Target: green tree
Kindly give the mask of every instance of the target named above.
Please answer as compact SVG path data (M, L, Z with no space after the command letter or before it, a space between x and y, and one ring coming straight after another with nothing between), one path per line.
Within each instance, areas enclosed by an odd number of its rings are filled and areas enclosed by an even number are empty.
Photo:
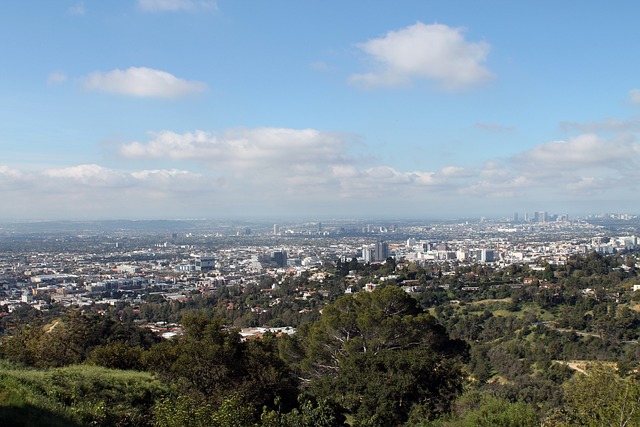
M441 418L431 422L425 421L414 424L419 427L534 427L540 425L539 418L534 407L521 401L512 402L507 399L476 391L466 393L457 400L455 414Z
M143 370L142 358L143 350L141 347L133 346L123 342L115 342L102 346L98 346L92 351L87 360L89 363L113 369L130 370Z
M342 408L329 399L324 399L316 402L312 399L306 397L300 396L299 401L299 408L294 408L290 413L284 413L274 410L264 410L261 419L261 427L337 427L345 425L345 419Z
M467 346L461 341L449 339L445 329L430 315L418 307L416 300L397 287L387 286L374 291L343 296L324 309L320 320L300 327L296 337L283 342L283 350L291 362L298 365L302 377L310 383L310 393L322 398L340 397L338 401L354 418L354 425L388 426L406 422L413 413L422 418L434 417L449 410L450 404L461 391L463 380L462 372L456 358L467 356Z
M622 378L611 367L601 366L590 366L585 374L576 374L565 385L566 416L560 426L587 426L592 427L609 426L613 427L634 426L640 425L640 383L632 378Z
M188 315L183 318L184 336L155 345L143 356L147 367L172 384L183 394L191 393L216 407L232 396L240 396L248 406L258 409L265 405L272 407L276 399L280 399L284 406L293 407L297 393L297 381L279 355L275 337L269 335L262 340L247 342L243 342L237 330L227 330L220 319L213 319L199 315Z
M256 427L254 409L246 404L239 396L231 396L223 400L220 406L216 407L209 403L186 395L167 397L161 400L154 406L155 422L155 427Z

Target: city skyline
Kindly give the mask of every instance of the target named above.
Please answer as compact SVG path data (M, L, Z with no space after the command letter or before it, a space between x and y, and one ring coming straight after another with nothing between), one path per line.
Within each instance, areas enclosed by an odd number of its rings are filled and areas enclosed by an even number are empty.
M533 3L452 1L362 2L235 2L220 0L26 1L0 5L0 42L6 66L0 85L3 94L0 106L0 195L4 202L0 220L58 220L265 217L361 217L432 218L531 215L542 211L570 216L607 212L640 213L637 189L640 167L640 61L633 56L638 6L631 2L615 6L599 1L537 2Z

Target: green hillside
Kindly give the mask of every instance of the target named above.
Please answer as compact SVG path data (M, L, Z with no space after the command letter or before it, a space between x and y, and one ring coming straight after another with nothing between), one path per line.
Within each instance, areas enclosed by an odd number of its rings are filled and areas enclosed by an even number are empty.
M44 370L16 367L5 363L0 366L0 426L83 426L87 425L102 426L143 426L152 424L151 408L156 400L168 390L150 374L143 372L113 370L100 367L82 365Z

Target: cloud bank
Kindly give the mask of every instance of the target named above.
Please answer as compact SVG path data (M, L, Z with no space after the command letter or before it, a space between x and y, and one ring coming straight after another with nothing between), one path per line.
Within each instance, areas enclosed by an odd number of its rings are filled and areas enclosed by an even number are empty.
M191 160L205 163L224 169L250 169L274 168L279 169L292 166L339 164L348 160L346 152L350 136L309 129L259 128L229 130L219 135L210 132L198 131L181 134L170 131L150 133L151 139L145 143L136 141L123 144L119 149L119 154L126 159L152 159Z
M564 140L543 142L509 157L494 159L469 167L452 164L436 170L403 170L360 154L371 150L356 135L313 129L256 128L252 129L233 129L217 132L197 130L183 133L168 131L150 132L147 140L114 144L114 154L131 166L129 170L115 169L96 164L85 164L27 172L8 165L0 165L0 195L14 202L7 209L20 217L38 211L37 206L47 206L46 214L77 218L76 206L83 206L82 217L200 217L280 215L289 212L309 214L314 212L335 215L365 215L376 212L392 215L424 215L435 212L483 213L510 205L521 206L534 200L552 200L570 206L583 200L625 199L637 194L640 171L640 145L636 137L624 131L607 137L594 133L582 133ZM156 163L157 167L135 167Z

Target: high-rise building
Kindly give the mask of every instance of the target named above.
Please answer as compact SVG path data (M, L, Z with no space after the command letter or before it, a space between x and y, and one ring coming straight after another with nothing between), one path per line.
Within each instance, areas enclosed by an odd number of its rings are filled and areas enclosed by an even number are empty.
M514 212L513 221L514 222L518 222L519 220L519 216L517 212L515 214Z
M477 249L470 251L470 255L474 257L477 262L482 263L494 262L495 260L495 252L492 250L486 249L482 248L484 249Z
M548 214L548 213L544 211L534 212L534 222L548 222L549 219Z
M378 261L385 261L389 256L389 247L387 242L379 241L376 243L375 250L375 260Z
M272 254L272 260L278 267L283 268L287 266L287 253L284 251L274 251Z
M375 243L377 244L364 246L362 249L362 259L366 262L381 262L386 260L389 256L389 247L387 242L379 241Z
M481 249L479 252L479 257L478 261L481 262L493 262L495 259L494 251L493 250Z
M191 255L194 259L195 269L197 271L207 272L215 269L215 259L213 256Z
M279 234L279 226L276 224L274 224L273 227L273 234L275 235Z
M362 257L365 262L375 262L375 252L374 248L369 247L366 247L362 248Z

